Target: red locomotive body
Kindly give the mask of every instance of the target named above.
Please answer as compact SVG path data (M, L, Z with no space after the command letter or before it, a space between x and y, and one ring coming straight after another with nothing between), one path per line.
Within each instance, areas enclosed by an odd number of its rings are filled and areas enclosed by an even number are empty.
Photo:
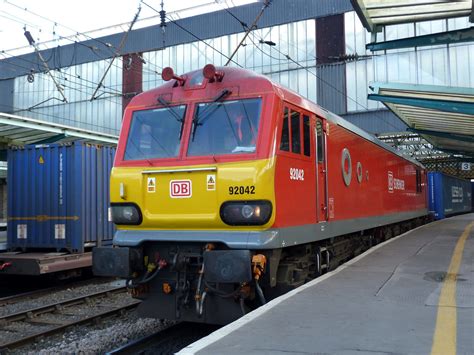
M427 215L426 172L419 163L403 157L370 135L335 115L264 77L243 69L206 66L204 71L196 71L177 77L167 68L162 75L169 83L134 98L126 110L111 181L112 218L118 226L114 241L116 248L97 248L94 252L94 269L97 274L126 277L135 297L143 299L142 312L148 316L211 323L225 323L237 318L245 311L334 267L371 246L422 222Z
M287 201L279 206L274 227L302 226L319 222L329 222L337 228L350 223L362 230L368 224L372 227L393 223L427 214L426 183L426 171L419 163L402 157L389 147L350 123L295 94L279 86L276 92L281 110L277 115L277 159L275 177L275 188L278 201ZM294 112L309 117L310 131L317 134L310 134L311 147L319 147L307 156L303 152L295 153L281 149L282 145L281 141L284 116L291 116ZM304 175L299 177L292 176L296 172Z

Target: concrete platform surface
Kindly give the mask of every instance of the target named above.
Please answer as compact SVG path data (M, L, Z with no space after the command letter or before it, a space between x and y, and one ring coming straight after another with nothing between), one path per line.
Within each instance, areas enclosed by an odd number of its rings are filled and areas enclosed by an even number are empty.
M377 246L335 270L265 305L182 350L180 354L416 354L474 354L474 241L473 214L467 214L432 223L411 231Z

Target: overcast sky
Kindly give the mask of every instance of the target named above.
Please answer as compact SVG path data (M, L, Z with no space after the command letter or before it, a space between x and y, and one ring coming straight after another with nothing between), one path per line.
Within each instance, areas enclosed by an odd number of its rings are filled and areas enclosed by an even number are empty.
M29 31L37 42L46 44L40 44L40 48L43 48L71 43L71 40L86 40L84 36L71 37L67 40L59 41L60 37L72 36L77 32L81 33L108 27L132 21L141 1L137 0L9 0L0 0L0 51L6 51L8 56L31 50L24 35L24 26ZM163 0L165 9L170 16L175 19L218 10L230 6L254 2L258 0ZM146 6L142 4L139 20L134 28L158 24L160 20L158 14ZM128 25L120 27L89 33L90 37L97 37L108 34L125 31ZM159 11L161 0L146 0L144 1ZM15 51L11 49L26 47Z

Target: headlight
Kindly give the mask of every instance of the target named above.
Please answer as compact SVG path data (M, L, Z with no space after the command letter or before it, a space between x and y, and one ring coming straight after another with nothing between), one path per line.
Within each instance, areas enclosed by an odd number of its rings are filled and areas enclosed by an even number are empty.
M262 200L255 200L253 201L229 201L222 204L220 210L220 215L225 224L236 226L237 225L265 225L270 219L272 211L272 205L270 201Z
M137 205L130 203L124 203L120 204L111 204L111 210L112 222L119 225L137 225L141 224L142 220L142 216L140 211Z

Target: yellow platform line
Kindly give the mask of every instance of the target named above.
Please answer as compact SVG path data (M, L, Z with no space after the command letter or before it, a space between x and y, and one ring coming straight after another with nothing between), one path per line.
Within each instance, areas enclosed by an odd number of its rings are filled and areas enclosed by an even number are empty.
M465 243L474 224L472 221L465 229L455 246L454 252L444 281L438 303L438 308L435 331L434 333L431 352L432 355L447 355L456 354L457 344L457 318L456 295L456 280L460 267Z

